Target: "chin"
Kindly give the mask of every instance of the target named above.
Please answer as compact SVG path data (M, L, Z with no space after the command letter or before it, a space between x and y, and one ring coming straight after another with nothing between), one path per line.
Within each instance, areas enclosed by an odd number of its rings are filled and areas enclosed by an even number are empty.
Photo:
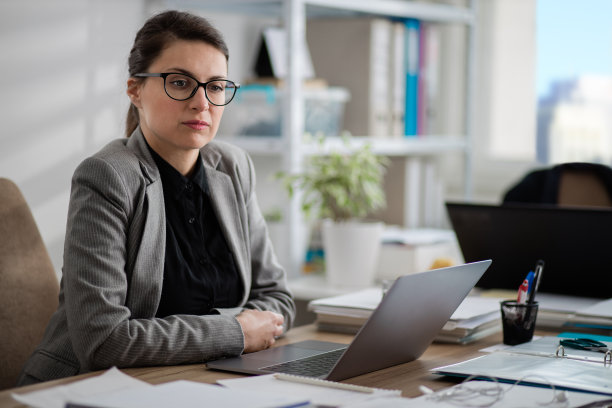
M197 133L192 136L192 140L189 144L191 148L194 148L199 149L203 147L207 144L214 139L214 133L213 135Z

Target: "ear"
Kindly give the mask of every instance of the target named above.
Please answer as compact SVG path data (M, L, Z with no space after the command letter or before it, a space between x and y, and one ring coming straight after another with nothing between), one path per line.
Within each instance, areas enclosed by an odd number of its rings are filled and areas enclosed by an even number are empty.
M142 80L132 77L127 80L127 86L126 93L130 99L131 103L137 107L137 108L141 108L140 91L141 93Z

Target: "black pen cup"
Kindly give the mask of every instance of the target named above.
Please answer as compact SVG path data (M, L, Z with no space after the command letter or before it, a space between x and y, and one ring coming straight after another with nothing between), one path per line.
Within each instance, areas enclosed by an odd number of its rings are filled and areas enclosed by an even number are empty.
M507 345L515 345L527 342L532 339L535 327L538 309L538 302L526 303L521 303L511 300L501 301L501 311L503 334L503 343Z

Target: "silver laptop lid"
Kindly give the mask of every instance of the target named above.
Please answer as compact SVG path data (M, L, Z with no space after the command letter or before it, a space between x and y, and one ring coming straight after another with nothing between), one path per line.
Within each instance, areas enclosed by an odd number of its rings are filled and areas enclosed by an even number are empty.
M382 300L380 304L360 330L328 376L328 380L341 380L418 359L424 352L454 312L491 264L491 260L482 261L406 275L397 279Z

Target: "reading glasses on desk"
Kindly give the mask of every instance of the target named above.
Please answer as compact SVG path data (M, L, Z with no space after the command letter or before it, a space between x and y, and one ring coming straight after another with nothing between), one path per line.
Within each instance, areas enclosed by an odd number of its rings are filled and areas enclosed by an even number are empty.
M612 352L606 345L606 344L592 339L584 338L577 338L575 339L564 339L560 340L558 348L556 352L557 356L565 356L565 347L573 349L590 351L604 353L604 364L612 364Z

